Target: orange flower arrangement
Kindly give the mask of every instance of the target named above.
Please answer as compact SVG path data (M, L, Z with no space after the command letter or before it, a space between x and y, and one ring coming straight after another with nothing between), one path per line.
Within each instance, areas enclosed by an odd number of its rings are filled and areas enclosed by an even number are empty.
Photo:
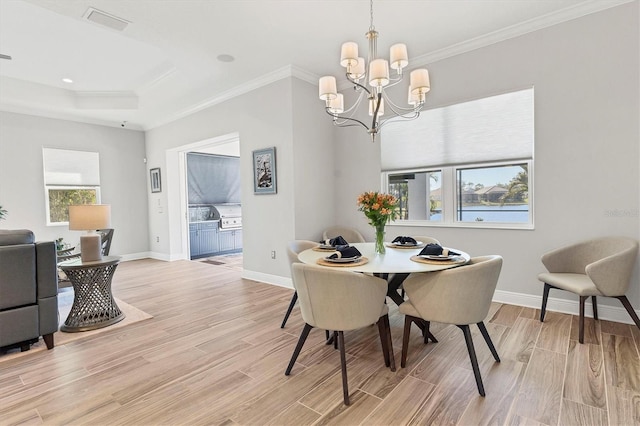
M375 227L376 233L375 249L376 253L385 254L384 237L384 228L386 223L399 218L398 201L393 195L375 192L365 192L358 197L357 202L359 211L362 211L369 220L370 224Z
M386 223L399 218L398 201L393 195L375 192L365 192L357 198L358 210L363 212L368 219L370 224L375 227L382 225L383 227Z

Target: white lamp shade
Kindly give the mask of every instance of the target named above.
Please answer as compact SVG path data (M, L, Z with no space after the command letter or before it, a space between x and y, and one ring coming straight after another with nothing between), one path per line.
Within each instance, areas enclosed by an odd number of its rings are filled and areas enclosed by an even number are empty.
M427 93L430 89L430 83L428 70L424 69L418 69L411 72L410 77L410 84L412 93L416 94L420 93L422 94Z
M407 66L409 62L408 61L408 57L406 45L402 43L391 45L390 52L390 67L394 69L399 70Z
M339 114L344 112L344 101L343 94L338 93L336 98L328 101L328 105L327 106L329 110L332 114Z
M377 102L377 98L375 98L369 100L369 116L373 116L376 106ZM378 116L380 116L384 115L384 99L380 98L380 107L378 111Z
M365 72L365 61L363 57L358 57L357 60L358 58L357 64L356 64L348 69L348 71L352 79L357 80L361 79L364 76Z
M107 228L111 227L111 205L74 205L69 207L69 230L94 230Z
M386 86L389 82L389 70L388 61L384 59L376 59L371 62L369 68L369 82L370 86L375 87L381 87Z
M341 55L340 62L341 66L346 68L350 66L355 66L358 60L358 47L357 43L353 42L346 42L342 44L341 51Z
M336 81L335 77L331 76L324 76L319 79L319 98L324 101L335 99L337 96L337 88Z

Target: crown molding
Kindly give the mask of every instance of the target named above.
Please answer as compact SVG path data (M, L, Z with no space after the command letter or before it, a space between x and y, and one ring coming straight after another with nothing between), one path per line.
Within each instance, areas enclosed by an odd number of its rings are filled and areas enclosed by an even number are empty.
M520 23L459 43L422 55L415 57L412 61L414 65L421 66L481 48L536 31L572 20L607 9L633 2L638 0L591 0L579 4Z

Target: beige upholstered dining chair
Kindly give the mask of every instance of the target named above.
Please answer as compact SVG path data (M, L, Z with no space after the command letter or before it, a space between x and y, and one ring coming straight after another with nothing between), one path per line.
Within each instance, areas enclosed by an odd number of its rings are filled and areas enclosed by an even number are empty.
M423 236L411 236L417 241L419 241L423 242L426 246L426 244L441 244L440 241L435 238L431 237Z
M298 254L303 251L314 247L319 246L317 242L306 240L294 240L289 243L287 247L287 254L290 265L290 267L295 263L299 262L298 258ZM297 290L293 295L283 320L280 328L284 328L289 317L296 302L298 298ZM293 278L293 272L292 275Z
M618 298L640 330L640 321L632 306L625 295L630 285L631 278L639 247L638 241L629 238L619 237L604 237L580 242L557 249L543 255L541 261L549 272L539 274L538 279L544 283L543 297L540 318L540 322L544 321L549 290L553 288L572 292L579 296L579 342L584 343L584 327L585 305L586 299L591 295L593 308L593 318L598 321L596 296L602 296Z
M479 394L485 396L484 389L469 325L475 323L480 330L495 360L500 363L500 359L484 324L495 291L503 260L501 256L493 255L471 258L466 265L451 269L435 272L411 274L403 283L409 300L399 306L399 311L405 315L401 367L405 367L411 326L412 322L423 320L457 325L463 332Z
M385 280L372 276L344 270L332 269L298 263L294 263L292 267L294 284L299 296L301 312L305 325L284 375L289 375L311 329L315 327L327 330L334 330L334 337L337 341L340 353L343 389L343 397L345 405L350 405L347 379L344 331L359 329L377 323L379 330L385 365L395 372L395 365L388 314L388 308L385 303L387 284Z
M341 236L350 244L354 243L358 243L365 242L364 236L357 230L355 228L343 226L333 226L326 229L323 233L323 240L325 240L339 236Z

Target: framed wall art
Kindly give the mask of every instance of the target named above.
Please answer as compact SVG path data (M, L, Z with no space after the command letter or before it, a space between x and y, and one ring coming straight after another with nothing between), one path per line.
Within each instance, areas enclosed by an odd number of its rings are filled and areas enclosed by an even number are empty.
M154 168L150 170L150 175L151 191L152 193L156 193L161 192L161 175L160 168Z
M254 194L275 194L277 191L276 166L275 147L268 148L254 151L253 152L254 184Z

